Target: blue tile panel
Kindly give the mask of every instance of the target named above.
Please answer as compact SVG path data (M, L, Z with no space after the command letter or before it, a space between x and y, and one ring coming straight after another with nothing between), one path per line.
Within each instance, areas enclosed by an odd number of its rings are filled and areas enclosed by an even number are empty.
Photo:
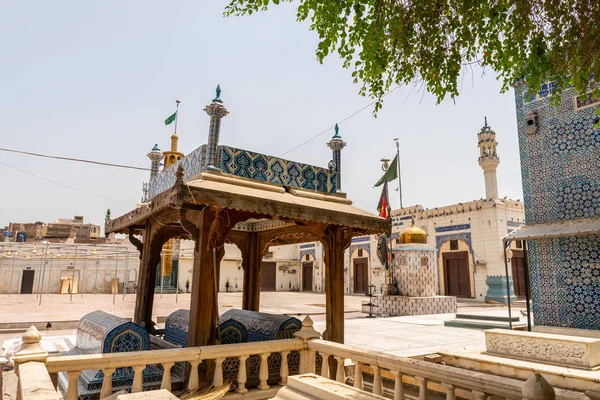
M435 229L436 232L446 232L471 229L470 228L470 224L461 224L457 225L453 225L449 226L437 227Z
M600 262L600 235L590 235L586 236L567 237L529 241L529 263L531 287L532 307L535 323L540 325L575 328L600 330Z
M312 243L308 244L302 244L299 246L301 250L302 249L313 248L315 247L315 243Z
M316 259L316 251L314 247L313 249L303 250L302 249L299 253L299 260L301 261L305 261L305 257L307 254L313 256L313 259Z
M537 94L530 95L525 84L515 89L515 94L526 221L527 225L570 220L600 215L600 130L592 128L595 110L600 104L600 98L587 94L578 95L572 88L563 92L558 104L549 104L553 86L551 82ZM528 241L532 306L535 324L540 325L600 330L600 235L589 235ZM526 129L526 115L536 114L538 128L528 133Z
M333 194L337 193L337 172L324 168L291 161L245 150L219 145L217 167L226 173L245 178L281 185ZM184 180L188 180L196 176L207 168L206 153L207 145L203 145L150 179L149 199L153 198L174 185L176 178L175 174L181 162L184 169Z
M289 186L303 189L314 190L325 193L337 193L337 172L323 168L291 161L245 150L224 146L219 146L219 167L224 172L237 176L284 186Z
M536 97L536 100L524 102L522 97L527 97L525 85L515 90L526 221L529 224L559 221L600 215L600 129L593 129L593 120L596 108L600 103L600 98L582 107L577 107L576 93L571 89L565 90L558 105L550 105L550 97ZM526 133L526 118L527 113L536 113L539 127L536 133Z
M203 170L203 166L205 163L205 153L206 145L203 145L198 148L161 172L154 177L150 179L149 198L151 199L174 185L176 178L175 174L180 164L182 164L184 169L184 180L188 180L197 175Z
M450 240L461 240L465 242L468 246L472 255L473 253L471 233L467 232L462 233L458 233L443 235L436 236L436 249L439 251L443 243L444 243Z

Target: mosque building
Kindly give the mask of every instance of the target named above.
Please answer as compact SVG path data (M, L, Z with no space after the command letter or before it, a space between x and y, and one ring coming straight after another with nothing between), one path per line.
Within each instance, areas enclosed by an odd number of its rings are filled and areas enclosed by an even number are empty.
M496 132L488 125L487 120L478 134L479 164L483 171L485 182L485 198L425 209L420 204L392 211L392 249L394 250L411 236L426 241L427 246L435 251L437 294L467 298L490 302L506 302L506 291L505 268L503 256L502 238L524 223L524 210L522 201L499 198L496 171L500 160L497 153ZM372 237L353 238L350 261L350 292L367 292L362 285L364 264L369 272L367 285L376 285L376 293L380 293L387 277L375 255L376 238ZM521 242L514 242L509 267L509 274L512 278L511 295L524 299L526 280ZM414 226L410 223L414 217Z

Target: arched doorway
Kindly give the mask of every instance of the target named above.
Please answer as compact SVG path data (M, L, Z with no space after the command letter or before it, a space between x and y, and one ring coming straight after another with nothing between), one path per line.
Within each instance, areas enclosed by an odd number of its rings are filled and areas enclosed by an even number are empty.
M472 258L469 244L466 240L450 238L439 245L439 260L440 290L444 295L469 298L474 297L472 265Z

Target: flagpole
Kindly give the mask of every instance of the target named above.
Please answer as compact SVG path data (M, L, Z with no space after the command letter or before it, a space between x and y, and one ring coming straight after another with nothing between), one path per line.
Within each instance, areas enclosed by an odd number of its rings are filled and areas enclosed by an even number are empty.
M395 137L394 141L396 142L397 154L397 167L398 171L399 187L399 194L400 206L401 210L403 208L402 193L401 177L400 166L399 145L399 139Z
M179 105L181 102L180 100L176 100L176 112L175 121L174 132L175 134L177 130L178 114L178 109Z

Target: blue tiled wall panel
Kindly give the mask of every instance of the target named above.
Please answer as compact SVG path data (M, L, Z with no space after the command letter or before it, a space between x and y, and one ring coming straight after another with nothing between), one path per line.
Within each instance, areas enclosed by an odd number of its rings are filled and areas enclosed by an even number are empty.
M600 235L582 236L529 241L529 264L531 285L532 307L535 323L548 326L588 329L600 330L600 262Z
M515 90L526 221L528 225L569 220L600 215L600 130L592 128L596 108L600 105L600 99L587 94L579 95L571 88L563 92L558 104L551 104L552 84L548 84L545 89L534 95L528 94L526 84ZM529 262L532 304L535 324L540 325L600 330L600 235L589 235L529 241ZM532 113L537 116L538 129L530 134L526 130L526 116Z
M224 172L232 175L264 182L333 194L337 193L337 172L324 168L291 161L245 150L224 146L218 146L218 167ZM206 145L202 145L176 163L167 168L150 180L149 199L153 198L158 194L170 188L175 182L176 178L175 174L180 164L184 166L184 180L188 180L206 169Z
M563 92L560 102L555 105L550 104L551 96L544 91L532 101L523 101L528 98L526 85L515 90L526 219L527 224L559 221L600 215L600 129L593 129L593 121L596 109L600 104L600 99L585 102L580 100L581 107L577 107L577 96L572 88ZM525 116L532 112L537 113L539 130L535 133L527 135Z
M249 151L226 146L219 146L219 166L222 171L237 176L275 184L328 193L337 193L337 173L324 168L296 162Z

